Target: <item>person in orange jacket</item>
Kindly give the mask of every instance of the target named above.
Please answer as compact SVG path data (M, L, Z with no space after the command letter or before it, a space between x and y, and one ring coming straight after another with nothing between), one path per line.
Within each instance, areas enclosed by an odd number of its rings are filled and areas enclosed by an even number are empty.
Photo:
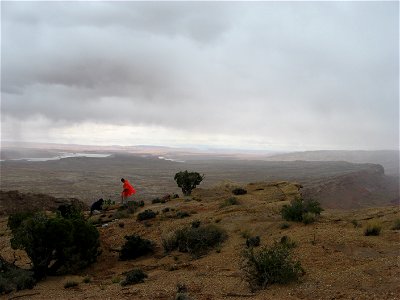
M121 178L121 182L123 183L123 190L121 194L121 204L124 205L127 200L128 197L136 193L136 191L133 186L129 183L129 181L123 178Z

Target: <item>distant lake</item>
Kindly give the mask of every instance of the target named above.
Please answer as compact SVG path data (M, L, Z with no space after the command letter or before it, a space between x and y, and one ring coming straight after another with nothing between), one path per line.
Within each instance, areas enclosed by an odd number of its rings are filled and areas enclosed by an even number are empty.
M59 160L65 158L83 157L94 158L103 158L111 156L111 154L107 154L89 153L73 153L63 152L59 154L59 155L51 157L31 158L20 158L16 159L0 160L3 161L19 161L21 160L33 162L41 162L46 161Z

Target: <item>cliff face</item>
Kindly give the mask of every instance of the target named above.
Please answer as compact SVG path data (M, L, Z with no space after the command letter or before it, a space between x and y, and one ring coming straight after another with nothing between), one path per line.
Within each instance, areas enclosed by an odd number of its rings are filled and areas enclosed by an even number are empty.
M386 176L381 165L372 164L363 170L329 178L314 182L302 190L302 196L305 198L311 198L317 200L326 208L351 209L367 207L391 205L399 203L399 176Z

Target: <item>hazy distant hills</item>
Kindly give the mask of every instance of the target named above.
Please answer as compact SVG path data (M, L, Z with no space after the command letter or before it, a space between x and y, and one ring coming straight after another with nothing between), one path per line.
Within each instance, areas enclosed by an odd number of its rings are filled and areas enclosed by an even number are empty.
M398 150L388 150L366 151L355 151L333 150L322 150L318 151L293 152L291 153L274 155L265 159L267 160L278 161L293 161L297 160L312 161L345 161L355 163L370 163L379 164L383 166L387 175L399 174L399 156L400 154Z

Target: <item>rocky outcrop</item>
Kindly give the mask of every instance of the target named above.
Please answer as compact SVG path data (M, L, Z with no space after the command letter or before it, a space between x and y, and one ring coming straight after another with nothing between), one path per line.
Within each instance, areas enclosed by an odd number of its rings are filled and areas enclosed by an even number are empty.
M56 198L52 196L44 194L25 193L21 193L17 190L11 191L4 191L0 190L0 215L6 215L17 212L24 211L35 211L39 210L52 211L56 210L60 205L73 203L79 206L83 209L87 210L88 208L86 204L79 200L75 198Z
M399 176L385 176L383 166L372 164L364 170L320 180L307 185L302 191L303 198L311 198L320 202L324 208L354 209L366 207L392 205L399 203Z

